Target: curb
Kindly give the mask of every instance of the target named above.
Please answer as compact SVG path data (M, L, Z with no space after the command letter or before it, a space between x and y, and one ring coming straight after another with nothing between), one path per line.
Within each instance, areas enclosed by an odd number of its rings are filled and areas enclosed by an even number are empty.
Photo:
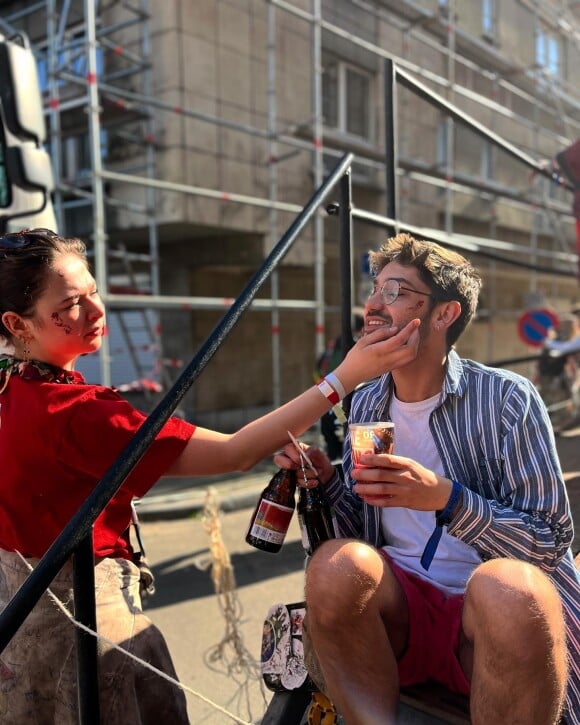
M135 502L139 520L148 521L184 518L200 513L204 508L208 490L212 489L217 493L220 509L227 512L254 507L270 476L266 474L255 474L238 480L215 483L209 481L205 483L197 481L195 487L179 492L146 496Z

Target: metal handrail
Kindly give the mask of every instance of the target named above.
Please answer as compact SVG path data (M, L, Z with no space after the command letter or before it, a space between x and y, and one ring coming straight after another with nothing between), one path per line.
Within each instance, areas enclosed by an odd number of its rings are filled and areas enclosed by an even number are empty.
M542 175L556 182L569 190L573 191L573 187L566 179L555 174L532 157L466 113L405 71L400 66L395 65L395 78L404 86L415 94L468 128L529 168L535 173Z
M471 241L463 241L461 234L454 235L443 232L435 234L432 229L427 229L390 218L376 213L354 208L352 212L353 219L389 230L395 223L399 231L407 232L427 241L433 241L441 245L458 249L509 265L524 268L533 271L557 276L575 278L577 274L569 269L562 269L547 267L516 259L513 259L491 251L482 245L487 240L481 237L482 244L476 244Z
M391 234L393 229L421 236L427 240L472 252L509 265L525 268L535 271L567 277L577 277L574 271L541 266L530 262L511 259L469 242L462 242L459 235L435 234L431 231L423 230L418 226L402 223L397 220L396 205L396 188L397 140L395 135L397 103L395 88L397 82L410 91L507 154L532 170L533 172L548 178L569 190L573 190L571 184L563 177L554 173L532 157L419 81L406 71L390 60L386 60L384 65L385 83L385 126L388 131L386 138L387 146L385 158L387 181L387 215L383 216L362 210L353 209L353 219L383 227ZM388 148L390 138L393 148Z

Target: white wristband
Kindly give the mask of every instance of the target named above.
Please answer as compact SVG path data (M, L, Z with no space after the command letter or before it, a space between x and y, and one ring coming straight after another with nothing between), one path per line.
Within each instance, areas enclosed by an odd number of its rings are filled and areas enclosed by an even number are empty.
M328 400L331 405L335 405L340 402L340 398L338 392L328 382L325 377L321 382L318 383L317 387L324 397Z
M330 385L335 389L339 396L342 401L346 396L346 392L344 387L339 379L333 372L326 374L325 378Z

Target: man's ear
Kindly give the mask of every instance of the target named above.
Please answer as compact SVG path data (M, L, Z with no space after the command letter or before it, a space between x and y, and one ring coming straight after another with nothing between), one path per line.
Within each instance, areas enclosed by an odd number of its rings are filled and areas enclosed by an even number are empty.
M436 329L440 329L444 328L447 329L457 320L461 313L461 304L455 300L443 302L437 306L434 316L434 322Z

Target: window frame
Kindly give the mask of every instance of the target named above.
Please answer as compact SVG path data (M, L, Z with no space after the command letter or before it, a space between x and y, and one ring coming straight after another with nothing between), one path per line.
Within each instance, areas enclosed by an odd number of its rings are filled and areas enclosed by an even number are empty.
M349 138L373 146L376 132L373 112L373 103L376 74L331 53L323 53L322 64L323 68L322 79L324 99L325 68L328 63L333 63L336 67L336 125L332 125L325 116L323 119L324 129L332 134ZM362 77L368 82L368 92L366 101L368 124L367 135L361 135L348 130L347 126L348 118L348 83L347 78L349 70Z
M479 170L466 174L474 178L478 177L486 181L495 181L496 160L495 147L488 139L480 138L481 144L479 158ZM442 116L437 124L436 147L436 164L438 169L445 171L447 166L447 152L448 146L447 123L448 119L447 116ZM453 152L453 159L457 155L458 151L456 147L458 142L456 135L454 133L453 140L454 147Z
M497 34L497 19L496 15L497 7L496 0L481 0L481 29L482 37L491 41L495 41Z
M535 38L534 56L536 67L546 74L554 78L561 78L563 70L563 57L560 37L555 33L545 28L541 28L537 30ZM555 59L551 57L553 49L557 50Z

